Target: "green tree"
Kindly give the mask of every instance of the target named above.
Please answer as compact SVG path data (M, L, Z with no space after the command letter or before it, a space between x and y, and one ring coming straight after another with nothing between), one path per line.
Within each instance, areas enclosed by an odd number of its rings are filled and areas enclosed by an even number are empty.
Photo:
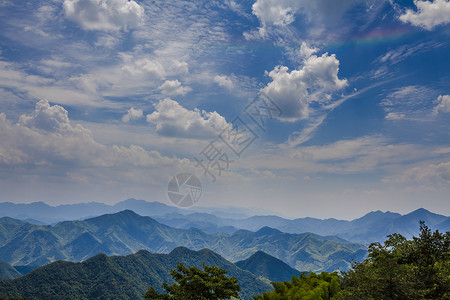
M343 274L342 283L343 290L342 298L349 299L450 299L450 231L444 234L437 231L433 232L421 221L420 226L420 236L409 240L398 234L389 235L384 244L374 243L369 246L368 257L365 261L355 264L350 271Z
M299 277L293 276L291 281L279 282L272 282L274 289L273 291L263 293L263 295L259 295L254 297L255 300L293 299L325 300L336 299L335 297L340 293L340 280L338 275L336 272L332 273L324 272L317 274L310 272L307 276L303 272Z
M209 267L203 264L203 271L195 267L186 268L183 264L179 263L177 265L177 271L171 269L171 275L175 281L175 282L170 285L166 283L163 283L163 287L167 293L165 294L158 293L152 286L143 297L147 299L162 300L176 299L191 300L207 300L239 298L240 287L237 283L238 279L234 277L227 277L226 274L228 272L216 266Z

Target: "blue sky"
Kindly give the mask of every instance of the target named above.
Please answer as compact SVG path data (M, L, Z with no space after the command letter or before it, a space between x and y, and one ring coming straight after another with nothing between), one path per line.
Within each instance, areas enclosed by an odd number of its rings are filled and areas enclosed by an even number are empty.
M23 203L43 201L53 205L93 201L113 203L132 197L168 203L167 184L174 175L185 172L193 173L202 181L203 191L198 206L243 206L263 208L289 217L354 218L376 209L406 213L421 207L443 214L450 215L450 1L281 0L169 1L85 0L17 1L0 0L0 201ZM245 128L234 121L238 116L256 139L237 155L220 138L227 129ZM244 112L261 94L280 110L265 118L264 126L260 127ZM211 142L220 153L221 160L211 165L208 173L198 164Z

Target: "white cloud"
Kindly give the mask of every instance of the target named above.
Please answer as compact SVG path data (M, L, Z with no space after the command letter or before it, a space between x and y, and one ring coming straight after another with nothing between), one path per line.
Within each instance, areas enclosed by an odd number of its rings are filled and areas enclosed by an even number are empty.
M438 114L439 112L446 113L450 113L450 95L441 95L436 99L435 103L437 103L433 110L433 114Z
M438 25L450 23L450 0L419 1L415 0L414 3L417 7L417 12L410 9L406 10L407 11L398 18L405 23L410 23L415 26L422 27L428 30L431 30Z
M266 94L280 106L283 111L282 120L287 121L295 121L309 118L311 111L312 113L311 103L315 102L321 104L329 102L331 98L331 93L343 89L347 84L347 80L338 78L339 65L339 61L334 54L330 55L326 52L321 56L312 55L305 60L302 67L296 70L290 72L287 66L278 66L268 73L272 80L263 90Z
M138 52L134 53L119 53L119 62L109 66L95 68L89 72L80 76L72 78L79 88L89 93L104 96L110 96L114 97L121 96L126 96L140 94L152 94L161 85L161 81L165 79L166 76L177 75L177 74L168 69L175 63L180 64L180 61L164 60L160 60L154 57ZM178 72L181 68L175 68Z
M143 118L143 110L141 109L136 109L132 107L128 110L127 114L126 114L122 117L122 121L126 123L127 123L133 120L137 120Z
M52 106L45 100L41 100L36 104L35 111L30 115L25 114L20 116L18 124L22 126L44 130L50 132L62 132L73 129L72 128L69 121L68 113L62 106L56 105Z
M382 106L386 113L385 119L390 120L398 120L402 119L409 120L415 120L417 121L429 119L431 112L431 103L432 101L430 95L432 95L433 91L425 87L419 86L404 86L406 87L399 88L389 94L380 104Z
M384 63L396 64L412 56L416 56L431 49L437 48L443 45L442 42L432 41L434 42L416 43L417 44L402 45L395 49L389 51L383 55L378 58L379 62Z
M257 0L252 7L252 13L259 18L261 26L256 34L262 37L266 37L270 30L274 30L274 27L285 27L295 21L296 17L302 15L308 23L314 23L313 30L317 33L322 32L324 28L331 25L336 29L336 25L340 22L342 16L349 8L358 3L365 3L365 0L344 0L340 1L330 0L318 0L314 1L302 0ZM256 33L245 33L246 38L254 37ZM372 10L376 5L372 4L366 12Z
M385 119L390 120L401 120L406 118L406 115L402 113L390 112L385 116Z
M147 176L149 171L154 169L168 171L168 175L182 166L187 165L188 161L166 157L153 150L147 150L138 145L122 146L113 145L109 146L100 143L95 140L91 131L79 124L73 125L68 116L68 112L62 107L58 105L50 105L46 100L41 100L36 105L34 112L21 115L18 122L14 123L6 118L4 113L0 113L0 140L4 141L0 145L0 169L0 173L14 169L13 176L23 176L22 180L28 176L54 176L68 180L73 176L80 178L86 177L96 181L105 177L109 183L131 178L138 181Z
M121 71L126 72L126 75L134 77L143 76L148 76L162 78L164 77L166 73L165 69L162 64L158 61L149 57L139 57L139 56L126 53L121 53L122 63L120 67Z
M302 42L299 53L300 57L304 59L308 58L312 55L319 51L320 49L317 48L312 46L309 46L308 43L304 42Z
M200 111L199 109L189 110L183 107L177 102L168 98L166 98L155 105L156 110L152 113L147 115L147 121L152 124L155 124L157 133L164 136L168 136L188 138L208 139L217 136L227 125L226 119L216 112L212 112Z
M184 95L193 89L190 89L192 88L186 86L186 87L181 86L181 83L177 80L166 80L160 87L162 93L168 95Z
M253 14L257 16L261 22L264 27L268 25L286 26L291 23L295 20L294 14L302 7L302 1L280 0L257 0L252 7Z
M19 91L21 95L26 94L28 99L33 98L46 99L54 103L63 104L67 104L77 106L83 105L90 106L95 106L110 105L110 102L99 98L96 94L90 91L82 91L63 79L61 81L55 78L36 75L23 71L21 67L14 63L0 61L0 87L3 87L14 90ZM54 66L52 74L55 74L56 70ZM86 83L91 84L90 80L86 80Z
M274 149L269 149L260 154L248 159L239 166L243 168L269 169L273 171L277 170L293 174L288 171L290 170L299 174L309 175L318 173L333 174L344 174L367 173L379 171L395 172L400 168L404 168L404 164L419 161L433 157L439 157L442 155L437 151L433 152L436 148L403 143L401 144L394 144L389 140L381 136L367 136L352 139L342 140L319 146L296 146L292 147L286 144Z
M441 163L431 164L418 167L415 167L408 169L398 176L387 177L382 180L387 183L404 183L426 185L434 185L439 184L450 185L450 162L443 162Z
M96 41L94 45L98 47L113 48L117 45L119 44L120 40L117 36L111 35L106 34L99 37L97 41Z
M224 75L216 75L214 78L214 80L219 86L224 87L228 89L232 89L233 87L233 83L231 79L228 76Z
M144 17L144 9L136 2L132 0L64 0L64 10L67 18L78 23L83 29L92 30L99 30L114 31L122 29L126 30L140 25Z

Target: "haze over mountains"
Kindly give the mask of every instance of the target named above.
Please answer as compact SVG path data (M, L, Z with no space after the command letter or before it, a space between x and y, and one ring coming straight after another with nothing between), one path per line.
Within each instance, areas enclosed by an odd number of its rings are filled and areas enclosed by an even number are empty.
M59 206L51 206L43 202L35 202L28 204L18 204L10 202L0 202L0 217L6 216L23 220L33 220L49 224L61 221L82 219L101 215L109 213L114 213L128 209L144 216L161 216L170 213L175 213L183 215L197 212L200 213L210 213L218 217L239 219L243 218L247 218L256 214L267 214L267 211L259 209L216 207L204 207L196 206L186 209L182 209L174 206L170 206L157 201L151 202L131 198L113 205L97 202L57 205Z
M195 228L207 231L211 233L232 233L239 229L256 231L266 226L272 227L284 232L297 234L309 232L320 235L335 235L350 241L365 244L378 241L383 241L388 234L399 233L408 238L418 234L418 224L421 219L431 228L445 232L450 230L450 217L433 213L423 209L419 209L403 216L397 213L376 211L351 221L334 219L300 218L291 220L272 215L253 215L250 209L217 208L195 207L191 209L183 209L158 202L148 202L143 200L129 199L112 206L96 202L71 205L50 206L41 202L26 204L0 203L0 216L7 216L37 224L44 222L49 224L64 220L76 220L129 209L143 216L150 216L159 222L172 227L184 229Z
M156 202L129 199L113 206L99 203L88 203L53 207L42 203L22 204L0 203L0 215L9 215L0 218L0 279L0 297L22 297L41 299L78 298L95 299L133 299L141 297L150 285L160 291L162 282L171 282L170 270L175 268L178 261L190 266L216 265L229 271L229 275L238 277L242 290L242 299L249 299L271 288L268 281L285 281L304 271L322 271L349 270L353 261L361 261L367 256L367 243L385 240L387 234L399 233L409 238L418 233L419 221L425 221L429 228L450 231L450 218L421 209L402 216L397 213L376 211L351 221L332 219L301 218L292 220L272 215L259 215L249 216L250 210L203 208L186 210ZM56 221L55 217L73 219L47 225L42 222ZM82 216L100 214L101 215L87 218Z
M336 270L340 269L345 270L349 268L352 260L360 260L366 255L366 247L360 244L352 243L333 236L325 237L309 233L299 234L288 234L272 228L264 227L255 232L244 230L239 230L232 234L219 233L213 234L195 228L187 229L178 229L161 224L149 217L140 216L129 210L117 213L105 215L80 221L65 221L52 226L36 225L5 217L0 219L0 259L14 265L42 266L56 260L82 261L100 253L104 253L108 255L124 255L134 253L142 249L158 253L167 253L179 246L187 247L193 250L210 249L232 261L244 260L260 249L286 262L292 267L302 271Z

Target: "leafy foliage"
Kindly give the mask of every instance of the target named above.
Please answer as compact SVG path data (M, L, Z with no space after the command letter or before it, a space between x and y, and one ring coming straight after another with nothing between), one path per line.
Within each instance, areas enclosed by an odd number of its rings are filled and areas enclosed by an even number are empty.
M340 280L338 275L336 272L332 273L323 272L319 274L315 274L314 272L310 272L308 275L302 274L298 277L292 275L292 281L278 282L273 282L274 290L255 297L254 299L259 300L288 299L308 299L323 300L336 299L336 297L340 291Z
M177 271L171 269L171 274L176 283L168 284L163 282L163 286L167 294L157 293L155 289L151 287L146 293L144 298L156 300L184 299L187 300L213 300L228 299L232 297L239 298L240 286L237 284L238 280L235 276L230 278L225 275L228 272L216 266L207 266L203 264L204 271L192 266L188 268L179 262L177 265Z
M355 265L352 270L343 275L343 287L345 291L343 298L350 299L450 299L450 231L444 234L437 231L433 232L421 221L420 228L420 236L409 240L398 234L389 235L384 244L374 243L369 248L369 257L363 262Z
M333 273L332 274L324 272L318 275L312 273L307 276L303 274L298 278L294 276L291 282L272 283L274 290L255 297L259 300L282 299L340 299L357 300L361 299L382 300L450 299L450 231L444 234L437 231L433 232L426 226L424 222L420 222L420 235L409 240L399 234L389 235L387 240L383 244L375 243L370 245L368 258L360 263L356 263L351 270L340 275Z

